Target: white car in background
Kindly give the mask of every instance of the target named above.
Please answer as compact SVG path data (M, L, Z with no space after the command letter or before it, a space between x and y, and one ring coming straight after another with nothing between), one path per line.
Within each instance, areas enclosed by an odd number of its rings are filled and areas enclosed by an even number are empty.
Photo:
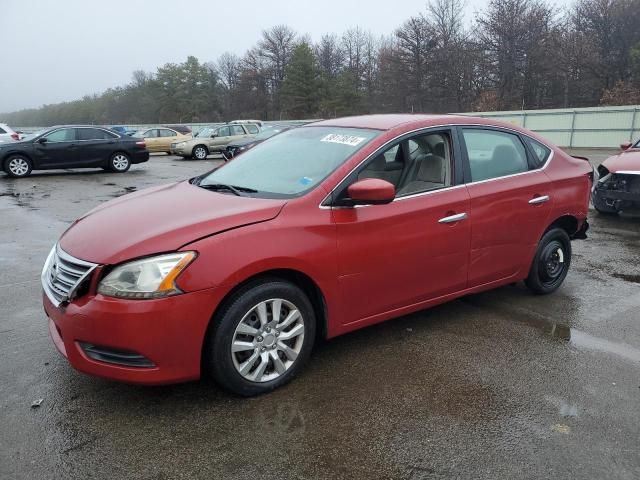
M0 123L0 142L9 142L16 141L20 140L20 135L14 131L11 127L3 123Z

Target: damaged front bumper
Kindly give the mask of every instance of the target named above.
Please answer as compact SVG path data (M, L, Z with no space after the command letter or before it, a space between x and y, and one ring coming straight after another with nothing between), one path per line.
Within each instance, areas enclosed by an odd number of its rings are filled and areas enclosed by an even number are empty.
M613 212L631 208L640 208L640 171L636 172L623 172L609 173L602 165L599 169L600 179L595 183L592 193L592 202L597 210Z

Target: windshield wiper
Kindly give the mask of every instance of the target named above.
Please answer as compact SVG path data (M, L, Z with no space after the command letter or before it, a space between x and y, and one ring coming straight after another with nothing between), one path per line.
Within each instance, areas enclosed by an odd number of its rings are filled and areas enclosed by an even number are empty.
M216 191L219 190L227 190L238 196L246 196L245 193L257 193L257 190L245 187L216 183L218 184L197 184L199 187Z

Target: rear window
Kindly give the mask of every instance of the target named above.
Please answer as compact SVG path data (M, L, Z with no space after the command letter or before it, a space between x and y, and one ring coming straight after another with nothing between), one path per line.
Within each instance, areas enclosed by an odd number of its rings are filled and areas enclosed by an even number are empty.
M539 142L528 137L524 137L526 142L534 153L534 162L536 163L536 167L539 168L543 166L546 162L549 157L551 150L547 147Z
M256 134L259 132L259 128L255 125L253 124L249 124L245 126L247 128L248 132L252 134Z
M116 135L110 133L100 129L90 128L79 128L76 135L78 140L106 140L116 138Z

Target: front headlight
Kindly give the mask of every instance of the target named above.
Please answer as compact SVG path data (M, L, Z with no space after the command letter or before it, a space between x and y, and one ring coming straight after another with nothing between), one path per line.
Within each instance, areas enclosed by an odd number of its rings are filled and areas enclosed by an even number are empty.
M151 257L126 263L116 267L101 281L98 287L98 293L107 296L122 298L141 299L148 299L159 298L183 293L175 284L176 277L196 258L196 252L179 252Z

